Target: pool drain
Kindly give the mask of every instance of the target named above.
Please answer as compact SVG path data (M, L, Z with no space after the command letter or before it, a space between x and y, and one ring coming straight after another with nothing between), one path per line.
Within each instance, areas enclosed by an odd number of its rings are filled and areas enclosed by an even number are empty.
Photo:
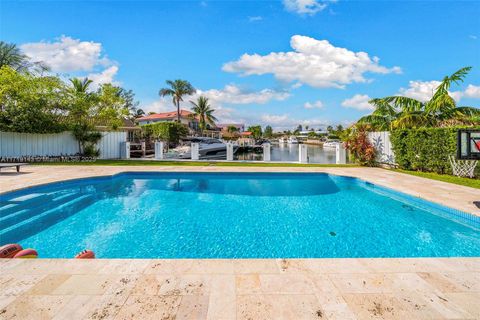
M336 233L332 231L328 233L332 236L336 236Z

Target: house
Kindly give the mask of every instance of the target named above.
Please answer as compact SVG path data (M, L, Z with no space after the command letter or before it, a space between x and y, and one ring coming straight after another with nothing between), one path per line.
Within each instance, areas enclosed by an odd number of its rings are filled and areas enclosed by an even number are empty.
M145 116L137 119L138 124L141 125L150 124L160 122L166 122L177 121L177 111L171 111L173 112L156 113ZM192 112L186 110L180 109L180 122L188 126L191 131L199 131L199 122Z
M227 123L225 124L217 124L216 126L223 132L228 132L228 128L230 127L234 127L236 128L239 133L240 131L240 133L245 131L245 125L243 124Z

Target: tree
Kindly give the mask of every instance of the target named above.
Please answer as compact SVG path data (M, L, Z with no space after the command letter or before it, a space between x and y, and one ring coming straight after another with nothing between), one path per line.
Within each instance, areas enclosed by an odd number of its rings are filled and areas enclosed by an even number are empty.
M252 126L249 126L247 130L247 131L252 132L252 135L254 139L257 139L261 138L262 134L262 129L260 125L256 125Z
M177 107L177 121L180 122L180 101L183 101L183 96L188 95L192 95L197 91L193 87L188 81L178 79L173 81L167 80L166 82L169 88L164 88L160 89L159 94L161 97L170 96L172 97L173 104Z
M333 131L333 127L330 125L328 126L327 127L327 132L330 133Z
M214 125L214 122L218 120L213 114L215 110L210 108L212 107L209 104L209 99L201 95L196 102L192 101L189 102L193 105L192 110L195 116L197 116L199 120L199 126L202 133L206 129L206 125L209 124Z
M235 133L239 131L239 130L236 126L230 125L227 128L227 132L230 133Z
M434 126L438 126L445 122L454 121L458 123L462 123L469 124L480 115L480 109L473 107L461 106L457 106L455 101L450 95L449 90L452 84L458 84L462 82L472 67L465 67L444 78L434 92L432 98L425 102L422 102L412 98L401 96L391 96L383 98L377 98L369 101L376 109L370 114L359 119L358 124L367 125L372 129L377 130L390 130L396 128L410 128Z
M185 137L188 133L188 128L184 125L180 123L176 122L156 122L158 123L149 124L141 126L146 136L149 136L166 142L167 146L171 143L178 143L179 139Z
M37 76L28 72L19 72L8 66L3 66L0 70L0 131L6 131L36 133L51 133L60 132L68 128L65 115L68 111L66 107L68 98L65 93L65 85L58 77L48 76Z
M7 43L3 41L0 41L0 69L4 66L8 66L17 71L27 71L29 70L33 72L36 71L46 71L49 69L44 63L40 62L31 63L29 57L22 53L20 49L15 45L17 44Z
M302 125L299 124L296 129L295 131L299 132L303 131Z
M137 119L142 117L145 116L146 113L145 112L143 109L139 108L140 109L136 109L135 111L131 113L131 117L134 119Z
M273 130L271 126L269 125L268 124L265 128L264 135L266 138L271 138L273 135Z

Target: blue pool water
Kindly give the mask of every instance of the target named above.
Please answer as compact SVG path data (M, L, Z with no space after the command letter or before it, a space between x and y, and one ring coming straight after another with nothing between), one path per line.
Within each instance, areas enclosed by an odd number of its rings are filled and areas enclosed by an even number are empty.
M110 177L87 179L52 184L0 195L0 243L19 243L24 247L35 247L41 257L69 258L85 248L93 249L99 258L240 258L401 257L462 256L480 256L480 219L454 210L443 207L356 179L324 174L305 174L267 173L263 174L231 173L127 173Z

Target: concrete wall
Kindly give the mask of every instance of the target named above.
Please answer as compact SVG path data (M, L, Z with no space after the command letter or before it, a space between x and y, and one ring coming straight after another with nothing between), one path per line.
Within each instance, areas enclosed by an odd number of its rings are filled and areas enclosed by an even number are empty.
M70 132L65 132L53 134L36 134L8 132L0 132L0 157L44 156L74 155L79 152L78 143ZM102 132L103 138L96 144L100 151L100 159L113 159L120 158L120 146L121 142L125 142L127 138L127 132Z

